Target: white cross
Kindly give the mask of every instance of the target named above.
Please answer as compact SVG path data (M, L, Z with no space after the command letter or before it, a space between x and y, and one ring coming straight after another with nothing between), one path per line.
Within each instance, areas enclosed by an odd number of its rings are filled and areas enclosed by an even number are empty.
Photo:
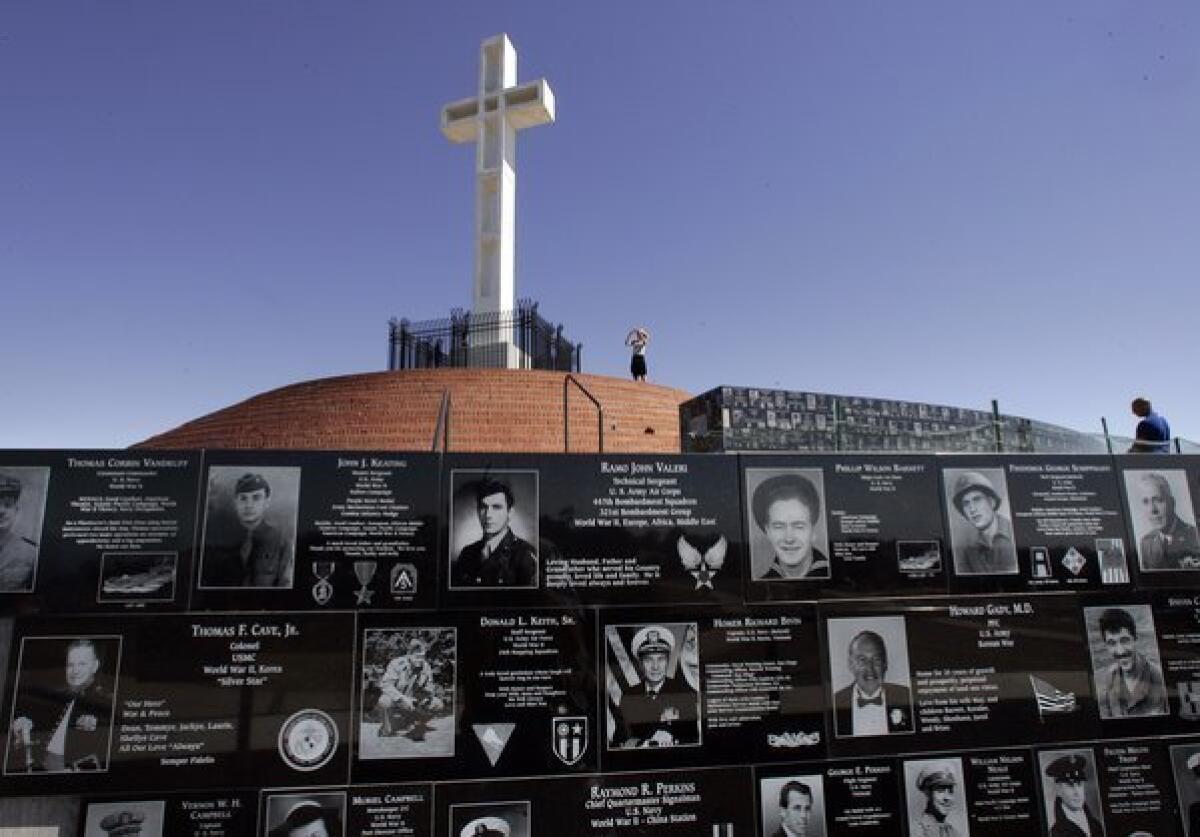
M502 34L482 42L478 92L476 96L446 105L441 113L441 129L449 140L456 143L476 141L476 247L472 310L476 315L515 310L515 227L516 135L518 130L552 122L555 117L554 95L544 79L517 85L516 51L507 35ZM512 343L510 327L506 341L501 335L501 342Z

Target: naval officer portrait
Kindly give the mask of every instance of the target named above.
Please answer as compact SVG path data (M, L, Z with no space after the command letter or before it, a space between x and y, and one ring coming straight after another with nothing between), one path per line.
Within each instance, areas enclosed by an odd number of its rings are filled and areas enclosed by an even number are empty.
M1043 781L1044 797L1050 837L1106 837L1103 822L1094 814L1099 810L1100 798L1095 782L1092 751L1082 750L1050 751L1038 754L1044 777Z
M120 637L89 637L67 638L30 637L23 641L5 768L6 773L37 772L53 773L107 770L114 708L113 687L119 660Z
M216 465L210 467L199 587L213 589L291 589L293 582L296 526L298 507L300 469L292 467L255 467Z
M1134 538L1139 544L1138 555L1142 571L1200 570L1200 542L1194 520L1191 498L1185 471L1179 469L1158 471L1128 470L1124 472L1127 495L1134 527Z
M746 469L747 491L750 495L749 507L755 526L751 529L751 561L753 578L765 581L782 581L830 578L830 566L827 556L827 534L822 513L823 480L821 469L790 469L782 473L758 469Z
M1007 486L1002 468L982 468L974 470L947 468L944 472L948 506L951 510L951 541L956 575L1002 575L1019 573L1018 560L1011 517L1005 512L1009 509Z
M830 619L827 624L830 657L834 687L848 679L850 683L833 694L835 733L839 737L858 737L913 733L914 724L908 665L906 633L903 616L853 619Z
M538 587L537 527L538 523L537 473L533 471L470 472L454 471L451 476L453 491L451 502L451 544L450 589L529 589Z
M45 499L45 490L48 474L48 468L9 467L0 469L0 592L29 592L33 590Z
M700 743L700 696L696 684L691 683L687 675L688 670L698 670L698 660L684 660L685 653L696 653L695 643L686 643L690 631L694 633L694 623L671 623L640 626L624 626L624 631L637 628L629 643L629 655L624 654L621 628L610 626L606 631L608 639L609 726L608 741L610 749L657 748L692 746ZM613 692L617 689L620 696L613 707Z

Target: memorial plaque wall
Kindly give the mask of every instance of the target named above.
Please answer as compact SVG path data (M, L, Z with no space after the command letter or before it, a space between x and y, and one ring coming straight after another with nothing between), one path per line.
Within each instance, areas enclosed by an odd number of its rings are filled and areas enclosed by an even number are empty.
M1200 460L1186 457L838 455L455 455L265 451L208 452L0 451L0 713L6 732L0 775L0 828L74 837L134 834L209 837L409 837L677 835L1060 835L1070 819L1100 834L1200 834L1200 598L1193 589L1200 558L1195 526Z

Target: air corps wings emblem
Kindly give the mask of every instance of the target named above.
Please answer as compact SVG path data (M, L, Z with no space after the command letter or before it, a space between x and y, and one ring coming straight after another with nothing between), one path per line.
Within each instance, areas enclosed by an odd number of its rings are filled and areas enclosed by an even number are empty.
M556 757L566 765L571 766L576 764L583 756L587 750L588 738L588 720L586 716L555 717L551 722L553 747Z

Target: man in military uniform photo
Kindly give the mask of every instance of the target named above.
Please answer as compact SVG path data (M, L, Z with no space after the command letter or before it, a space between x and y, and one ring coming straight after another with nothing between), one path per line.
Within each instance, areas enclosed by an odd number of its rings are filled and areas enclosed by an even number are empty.
M216 588L292 588L293 552L290 538L266 517L272 502L272 488L260 473L246 472L238 478L233 490L233 509L238 528L220 533L220 523L213 526L218 532L206 532L200 586Z
M613 746L624 748L669 747L691 745L699 742L699 694L684 681L669 675L670 661L676 646L675 635L664 626L652 625L639 629L631 641L630 650L637 660L641 675L641 682L622 694L615 715L615 730L612 740Z
M886 645L882 637L874 631L864 630L855 635L848 646L847 667L854 679L852 684L836 692L834 696L836 735L844 737L870 736L913 732L911 693L906 686L886 681L888 658Z
M1054 780L1055 796L1049 837L1104 837L1105 831L1103 825L1092 813L1087 803L1088 761L1080 754L1066 754L1054 759L1045 768L1045 775Z
M407 653L396 657L388 663L380 683L381 692L377 704L382 720L378 735L384 737L402 734L415 741L423 741L428 730L428 722L444 709L444 702L437 696L432 668L426 658L427 648L422 639L414 638L408 644Z
M1139 560L1142 569L1151 571L1168 570L1200 570L1200 537L1195 526L1184 521L1178 514L1177 503L1169 481L1161 472L1143 472L1137 479L1138 497L1146 532L1139 541Z
M1168 714L1167 692L1161 669L1137 649L1137 626L1131 614L1123 608L1106 608L1099 616L1098 628L1112 662L1110 666L1102 670L1098 668L1097 686L1100 714L1104 718L1142 717Z
M63 683L44 683L22 671L11 729L9 752L5 772L69 772L107 769L113 706L111 692L98 681L101 660L96 641L80 637L67 643Z
M17 532L16 525L21 509L20 503L23 487L22 481L15 475L0 471L0 592L18 592L32 590L34 569L38 555L37 542Z
M821 516L821 499L817 489L807 477L796 472L772 476L758 485L753 494L751 508L754 521L770 543L773 553L771 561L764 570L756 573L756 578L767 581L830 577L830 564L825 554L817 547L816 536Z
M923 810L912 822L911 837L967 837L949 820L957 807L957 779L956 772L950 764L944 763L924 765L918 774L916 781L916 788L925 795L926 801Z
M1200 798L1188 804L1185 820L1187 826L1186 837L1200 837ZM1186 760L1185 766L1195 787L1200 791L1200 751L1192 754ZM1195 795L1200 796L1200 792Z
M1018 572L1018 561L1011 519L999 512L1004 501L989 477L978 471L962 471L954 480L952 494L952 505L969 527L955 526L952 533L955 570L960 575L982 575L1013 574Z
M511 515L514 502L512 488L506 483L488 478L476 484L474 492L475 508L481 531L480 539L463 547L451 565L451 587L500 587L529 588L537 586L538 563L537 552L531 544L514 534L511 528Z

